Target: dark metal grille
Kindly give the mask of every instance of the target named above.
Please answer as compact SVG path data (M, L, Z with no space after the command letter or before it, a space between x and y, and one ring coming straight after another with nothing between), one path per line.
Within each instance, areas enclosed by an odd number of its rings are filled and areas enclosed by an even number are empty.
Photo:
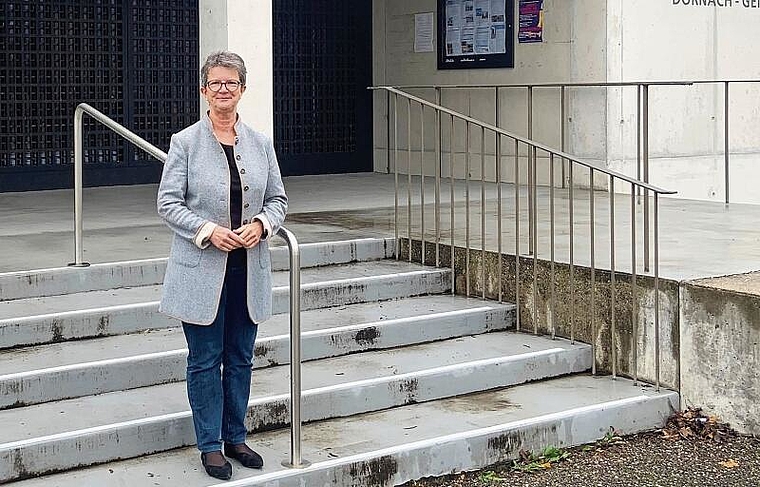
M303 154L354 153L362 144L360 130L364 99L371 62L371 45L365 32L371 24L371 13L366 7L371 3L363 0L349 2L342 0L274 0L274 112L275 146L280 157ZM300 168L289 173L313 173L321 171Z
M129 81L133 84L133 131L155 144L168 148L169 136L179 129L197 120L198 116L199 85L198 70L198 2L173 2L170 10L154 0L133 0L131 12L132 37L131 44L134 77Z
M59 172L73 163L73 113L77 103L87 102L158 146L166 149L170 134L197 120L198 22L198 0L172 1L169 7L155 7L161 3L135 0L7 0L0 3L0 190L20 190L39 186L16 182L12 188L3 183L22 173L30 181L57 168ZM148 158L93 121L85 117L84 164L101 169L137 165ZM132 181L102 175L96 179L103 184L142 182L132 172ZM51 180L47 187L62 187L67 183Z

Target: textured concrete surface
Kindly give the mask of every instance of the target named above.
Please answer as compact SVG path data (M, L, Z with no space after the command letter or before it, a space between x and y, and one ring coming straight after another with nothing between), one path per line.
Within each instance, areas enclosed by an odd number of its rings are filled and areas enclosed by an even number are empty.
M180 327L91 340L10 350L0 354L0 408L72 398L184 380L187 354L184 337ZM507 329L513 325L513 306L449 296L427 296L376 303L344 306L339 310L332 308L305 311L302 315L302 360L307 361L378 349L382 349ZM289 315L275 315L273 319L260 327L256 345L254 367L258 368L289 363L290 348L289 331Z
M615 272L613 287L612 274L607 270L596 269L592 281L590 269L576 265L571 276L569 266L564 263L552 263L540 258L521 256L519 270L519 288L516 279L515 257L508 255L502 256L502 268L498 267L498 254L490 251L470 250L468 265L466 249L456 247L454 258L456 279L455 292L495 300L499 297L498 282L502 283L502 299L516 304L520 309L518 328L523 331L576 339L595 346L596 365L600 372L637 378L654 384L658 382L658 361L659 365L659 382L667 387L678 388L679 334L679 291L678 282L666 279L659 279L659 338L655 340L654 280L649 276L637 276L635 289L629 273ZM440 249L442 266L449 267L451 261L449 245L442 245ZM412 261L421 261L421 246L419 241L412 241ZM428 264L435 261L434 248L428 245L426 251ZM408 243L403 241L400 248L402 260L408 257ZM615 297L613 306L613 288Z
M722 420L728 422L739 431L756 435L760 434L760 295L754 291L756 275L748 275L681 283L681 303L682 391L684 403L690 406L701 406L711 413L719 415Z
M303 421L310 421L347 416L408 404L456 396L584 370L590 366L589 347L502 332L478 336L309 362L303 364ZM0 480L7 480L85 464L97 463L190 445L194 442L184 384L165 384L126 391L3 411L5 443L0 444ZM247 421L249 432L285 427L288 419L288 366L278 366L253 376Z
M693 284L706 287L733 292L760 296L760 271L753 272L702 279L692 281Z
M20 345L46 343L79 338L127 333L150 328L160 328L177 325L176 320L158 313L158 301L160 297L160 286L156 285L35 298L0 301L0 348L6 348ZM337 265L326 270L321 268L305 268L301 274L301 310L357 303L367 300L392 299L415 295L439 293L450 290L450 271L446 269L424 269L408 263L386 260ZM273 273L273 313L289 312L289 274L286 270Z
M677 404L677 396L669 391L657 395L651 389L634 387L629 380L577 376L427 403L415 404L390 410L304 425L303 434L303 458L313 463L307 470L287 470L279 462L288 458L289 432L282 430L251 435L247 441L264 455L265 468L261 471L240 468L236 463L232 483L216 483L201 470L196 450L187 448L17 483L18 487L102 485L128 486L139 485L158 485L166 487L187 487L225 485L239 487L251 485L288 486L337 485L355 487L378 486L389 487L413 478L475 468L515 457L520 449L537 450L549 445L565 447L595 440L605 434L611 425L624 434L659 427Z
M661 257L661 276L677 280L750 272L760 269L760 214L754 205L712 203L692 200L662 198L660 211ZM290 200L290 209L286 224L304 242L393 235L394 175L367 173L284 178ZM85 258L92 263L166 257L171 236L155 214L155 185L89 188L84 193ZM73 191L58 190L41 192L0 194L0 248L7 249L0 257L0 272L66 265L73 257ZM574 206L575 261L583 266L590 262L590 202L587 191L576 187L577 202ZM609 266L609 195L596 190L595 205L595 262L600 267ZM630 269L630 196L618 194L616 200L616 258L621 270ZM569 262L569 210L567 190L556 190L555 210L556 260ZM549 259L550 223L548 189L540 188L538 194L538 255ZM514 252L514 186L503 185L503 252ZM496 186L486 184L486 249L498 249L496 230ZM457 246L465 242L465 183L459 180L455 188L456 205L455 222ZM480 248L480 182L471 182L471 243ZM435 215L431 204L435 198L434 178L426 178L425 197L426 239L435 238ZM441 232L445 242L449 237L449 188L445 183L442 190ZM527 254L527 192L521 186L521 251ZM413 233L419 233L420 209L419 177L412 181ZM642 204L637 214L638 266L642 266ZM400 222L405 233L406 223L406 187L402 177Z
M0 273L0 300L50 296L124 287L144 286L162 283L168 258L149 259L93 264L87 267L58 267L54 268ZM346 241L336 241L316 243L304 243L299 245L301 269L336 264L385 259L394 256L395 245L393 239L385 238L366 238ZM290 256L286 246L280 245L270 248L272 270L276 271L289 269Z

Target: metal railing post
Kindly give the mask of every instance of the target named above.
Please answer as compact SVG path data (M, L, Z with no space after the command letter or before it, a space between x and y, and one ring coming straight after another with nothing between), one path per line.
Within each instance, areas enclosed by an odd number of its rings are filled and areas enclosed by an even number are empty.
M574 165L571 160L568 165L569 185L568 195L569 239L569 279L570 337L571 344L575 344L575 273L574 250L574 228L575 224L574 207Z
M647 184L649 181L649 86L645 84L641 86L643 90L642 99L642 108L643 112L642 129L643 133L642 138L642 151L644 180ZM649 221L649 191L644 189L643 240L643 257L644 271L648 272L650 268L649 231L650 224Z
M391 151L390 147L391 133L390 106L391 92L386 92L386 116L387 114L386 123L386 145L387 149L386 160L386 174L390 174L391 158Z
M435 111L436 138L435 145L435 202L435 233L436 237L435 254L435 263L436 267L440 267L441 263L440 254L441 228L441 216L440 212L441 200L441 180L443 159L442 150L442 130L441 113L437 108ZM440 88L436 88L435 92L436 96L436 105L441 105L441 93Z
M421 250L420 261L424 266L426 263L425 227L425 168L424 164L425 148L425 106L420 104L420 190L420 232Z
M495 149L497 196L497 245L498 257L497 255L498 288L497 293L499 302L503 302L503 284L502 280L503 258L502 211L502 160L501 137L500 133L495 133ZM499 89L495 88L495 125L499 128Z
M550 324L552 340L556 338L556 324L555 320L556 316L555 287L555 200L555 189L554 178L555 174L554 167L554 153L549 153L549 167L550 211L550 304L549 308L550 312L550 319L547 320ZM560 159L563 166L564 166L564 159Z
M638 332L639 328L638 319L638 294L637 283L636 236L636 186L631 182L631 268L631 312L632 330L631 347L633 358L633 384L638 386Z
M470 166L471 162L470 147L470 122L468 121L465 128L465 216L465 282L466 296L470 297L471 278L470 275Z
M481 266L480 270L481 286L481 295L482 299L486 299L486 276L485 272L486 248L486 197L485 162L485 128L481 127L481 196Z
M398 95L394 93L394 183L395 187L394 204L394 231L395 247L394 251L396 260L400 260L400 254L401 242L399 236L399 181L398 136Z
M514 138L514 165L515 195L514 206L515 216L514 220L515 228L515 303L516 311L515 326L517 331L521 331L520 288L520 191L519 168L519 141Z
M615 269L616 265L615 238L615 181L613 176L609 176L610 232L610 333L611 361L612 379L617 379L617 349L616 308L616 274Z
M451 278L451 293L453 296L456 292L455 243L455 178L454 167L455 163L454 152L455 124L455 120L452 114L450 118L449 156L450 210L450 256Z
M729 204L730 195L729 164L730 155L729 150L729 135L730 137L729 128L729 82L725 80L724 85L724 167L725 189L725 204Z
M529 239L528 252L530 256L534 251L534 242L533 227L535 223L533 215L535 211L533 195L535 191L533 178L535 174L534 167L535 162L534 158L535 152L530 144L526 146L528 163L527 166L528 212L528 233ZM533 141L533 112L532 108L533 102L533 89L529 86L527 90L527 139Z
M83 148L82 125L84 111L76 108L74 118L74 221L74 231L75 235L74 250L74 262L70 265L84 267L90 265L84 262L83 251Z
M560 143L562 152L566 152L566 87L563 85L560 92L560 113L561 121L560 128L561 134ZM562 181L561 185L562 189L566 188L566 170L564 158L562 161L561 176Z
M592 167L589 172L589 216L590 225L589 229L590 255L590 321L591 335L592 361L592 375L596 375L596 351L597 347L596 342L596 323L595 319L596 313L595 298L596 294L595 263L595 213L594 170Z
M301 334L300 315L301 297L300 274L300 249L295 235L284 227L280 227L277 234L286 241L289 250L290 260L290 286L289 290L290 298L290 367L291 381L290 402L291 424L291 458L282 462L283 466L291 468L305 468L311 464L302 458L301 447L301 429L302 425L301 410Z
M641 181L641 174L642 170L641 163L642 163L641 158L642 117L641 112L642 107L641 106L642 89L641 85L636 85L637 93L637 112L636 116L637 134L637 165L636 178ZM641 191L639 187L637 190L639 196L641 195Z
M655 351L655 382L656 392L660 391L660 323L660 319L659 315L660 311L659 280L659 194L655 192L654 195L654 319Z
M412 148L411 144L412 139L411 116L411 99L407 98L407 229L408 261L412 263Z

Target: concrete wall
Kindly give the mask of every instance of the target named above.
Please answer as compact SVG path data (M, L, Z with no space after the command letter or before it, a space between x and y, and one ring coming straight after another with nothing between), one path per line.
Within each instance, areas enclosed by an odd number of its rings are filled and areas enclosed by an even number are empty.
M739 432L760 435L760 272L680 283L670 279L659 279L659 340L655 339L654 280L650 277L638 275L635 300L632 293L631 276L624 272L616 272L615 279L614 325L610 274L608 270L596 269L594 281L594 306L591 305L591 277L589 268L575 265L573 297L571 301L569 265L555 262L553 300L551 285L551 263L541 259L537 259L535 291L533 284L533 258L520 257L519 308L522 332L533 332L535 315L539 334L571 338L595 345L595 359L598 373L604 375L612 373L614 361L616 374L632 377L636 371L639 379L652 384L657 380L657 344L659 341L659 376L661 386L681 390L682 406L697 406L731 424ZM498 283L501 278L503 300L516 303L515 256L503 253L501 275L498 266L498 252L486 251L484 260L480 250L470 249L469 290L471 296L498 299ZM454 260L456 294L467 294L466 249L456 246ZM450 246L443 244L440 248L440 266L451 267ZM412 261L421 262L421 245L419 240L412 240ZM427 242L425 262L429 265L435 263L435 246ZM408 257L408 241L401 239L401 259ZM484 261L486 270L481 274Z
M247 73L247 90L239 106L239 113L250 126L271 136L273 135L273 61L272 4L271 0L200 0L199 10L200 26L200 57L202 65L209 52L222 49L228 49L241 55L246 63ZM208 106L201 97L201 109L204 113Z
M760 19L760 9L740 0L720 2L725 7L696 5L680 0L608 0L609 47L607 77L609 81L667 80L760 79L760 31L755 27ZM650 161L651 182L679 191L679 197L715 200L722 200L724 195L724 93L722 85L697 85L689 87L652 87L650 94ZM729 116L732 159L731 201L760 203L760 198L747 182L758 178L757 165L760 160L760 140L755 129L760 121L760 84L732 84ZM609 123L607 129L608 159L610 167L632 174L636 174L636 88L610 90L608 102Z
M436 11L437 0L374 0L374 85L482 84L529 83L560 81L594 81L602 78L605 71L606 33L604 29L588 29L588 23L604 25L607 0L545 0L546 27L543 44L515 44L515 69L437 70L437 53L414 53L414 13ZM602 161L605 157L604 144L598 144L604 134L606 105L602 89L568 93L568 149L591 159ZM534 139L558 147L560 143L559 90L546 88L534 93ZM445 90L441 99L444 105L490 123L495 122L495 96L492 90L467 91ZM521 136L527 136L527 116L526 89L504 89L500 93L500 126ZM375 96L375 171L394 170L395 160L387 158L387 137L386 98L383 93ZM420 173L421 126L418 106L414 106L412 116L411 145L413 152L413 173ZM464 177L465 130L463 123L455 126L454 149L455 176ZM434 115L428 113L425 129L425 173L434 174ZM406 102L399 104L398 146L405 150L408 146ZM486 135L487 175L490 180L494 178L495 141L493 135ZM512 179L513 147L505 142L505 182ZM411 93L431 101L435 98L434 91L409 89ZM480 149L480 133L472 133L469 147ZM399 159L399 171L406 172L408 162L404 153ZM480 178L479 162L470 169L471 177ZM449 174L448 149L446 144L443 172ZM444 119L443 137L448 141L449 129Z
M659 362L659 378L661 386L678 389L680 346L679 283L665 278L659 280L659 340L655 339L654 279L639 275L636 282L636 296L634 300L630 274L622 272L615 273L615 299L613 307L611 277L609 270L596 269L594 277L594 306L591 305L591 268L579 265L574 265L572 293L569 264L555 262L553 300L551 285L551 262L537 258L535 290L533 279L533 258L520 256L519 313L522 331L533 332L536 328L540 334L570 338L595 345L595 358L598 374L609 375L614 371L618 375L639 379L652 384L657 383ZM498 270L498 252L486 251L484 261L480 250L471 249L469 266L470 296L498 299L498 283L501 278L503 298L506 302L516 303L516 272L514 255L503 254L501 275ZM457 294L467 295L467 278L466 249L456 246L454 255L455 289ZM450 246L440 245L441 267L451 267ZM412 261L421 262L421 242L412 240ZM435 264L435 246L427 242L425 264ZM408 257L408 240L401 239L401 260ZM656 345L659 341L659 361ZM486 269L481 275L483 261Z
M681 312L682 397L685 405L703 407L709 412L732 424L737 430L756 435L760 434L760 299L758 285L754 283L748 286L747 282L759 281L760 277L754 274L703 280L681 284L682 301Z
M436 70L436 53L413 53L414 13L436 11L436 0L374 0L374 81L375 85L528 83L535 82L583 82L760 78L760 31L754 28L760 18L760 10L740 0L722 2L726 7L674 4L674 0L546 0L544 43L515 45L515 69ZM650 180L657 185L679 191L678 197L719 200L725 197L723 157L724 137L723 86L696 85L688 87L652 87L650 93ZM636 148L636 88L574 88L567 91L566 150L572 154L630 175L637 175ZM760 142L754 129L760 121L760 84L737 84L731 89L730 112L732 165L731 202L760 202L751 182L757 178L756 166L760 159ZM556 89L537 89L534 98L534 139L558 148L560 144L559 96ZM442 104L488 122L494 122L494 96L492 91L445 91ZM519 135L527 135L526 90L512 88L501 93L501 126ZM375 96L375 171L393 170L396 161L385 150L388 143L385 95ZM419 108L413 107L411 139L414 174L421 171ZM434 174L433 118L430 114L426 123L424 167L427 174ZM456 175L464 177L464 125L456 129L454 144ZM408 145L406 103L400 105L398 146L405 150ZM492 135L486 139L487 178L494 179L495 145ZM512 181L512 145L507 143L504 162L505 181ZM408 90L431 101L435 96L431 90ZM479 154L481 142L477 133L472 136L470 147ZM398 164L401 172L406 172L408 162L404 153ZM478 166L470 169L472 177L481 177ZM443 173L448 174L448 158L444 156ZM548 182L545 167L540 182ZM444 142L449 130L444 122Z

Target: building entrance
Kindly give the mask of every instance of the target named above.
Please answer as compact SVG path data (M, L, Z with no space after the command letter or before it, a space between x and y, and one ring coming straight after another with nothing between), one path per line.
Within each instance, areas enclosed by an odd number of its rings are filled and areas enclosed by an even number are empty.
M366 88L372 84L372 2L368 0L273 0L274 67L274 141L283 175L298 175L372 171L372 95Z
M0 191L20 191L71 187L73 179L73 114L77 103L86 102L166 151L171 134L196 121L198 117L199 24L197 0L158 2L150 0L4 0L0 5ZM84 181L87 186L158 182L162 165L85 116Z

